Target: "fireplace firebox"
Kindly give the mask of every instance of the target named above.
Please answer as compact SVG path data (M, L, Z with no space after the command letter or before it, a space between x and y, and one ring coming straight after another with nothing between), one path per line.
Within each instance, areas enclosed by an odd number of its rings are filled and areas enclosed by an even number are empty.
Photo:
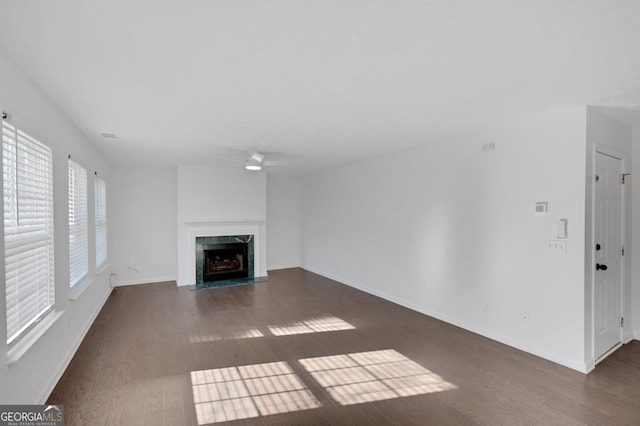
M204 257L204 262L202 270L203 276L203 282L209 282L240 278L245 278L249 276L249 268L248 243L226 243L224 244L206 244L202 245Z

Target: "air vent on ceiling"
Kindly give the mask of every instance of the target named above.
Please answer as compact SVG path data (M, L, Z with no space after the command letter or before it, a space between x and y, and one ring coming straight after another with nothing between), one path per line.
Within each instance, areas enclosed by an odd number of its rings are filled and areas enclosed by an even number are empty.
M100 137L101 136L106 139L116 139L116 135L112 133L100 133Z

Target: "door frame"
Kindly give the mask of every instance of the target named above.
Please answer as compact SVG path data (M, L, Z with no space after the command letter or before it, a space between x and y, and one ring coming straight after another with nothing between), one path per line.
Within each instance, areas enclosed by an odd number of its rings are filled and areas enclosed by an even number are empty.
M626 159L624 154L598 144L593 144L592 157L592 172L590 178L592 183L591 188L591 221L590 225L591 233L591 237L589 243L590 274L591 294L591 359L593 360L594 366L605 359L622 345L624 341L624 326L619 328L618 343L608 351L596 358L595 347L596 336L595 317L595 296L596 292L595 285L596 276L594 272L595 268L595 244L596 208L596 187L594 180L596 172L596 160L598 153L612 157L621 161L621 169L623 174L626 169ZM624 317L625 287L625 256L621 256L620 273L620 297L619 304L621 317ZM624 187L621 187L621 236L622 246L626 248L626 229L625 225L626 219L626 200Z

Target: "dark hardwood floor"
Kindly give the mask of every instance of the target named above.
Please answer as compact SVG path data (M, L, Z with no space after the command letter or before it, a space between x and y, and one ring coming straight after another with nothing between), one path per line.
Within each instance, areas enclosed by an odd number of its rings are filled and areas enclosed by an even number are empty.
M170 282L117 288L111 295L49 399L49 403L64 405L68 425L185 425L215 423L270 425L326 424L439 425L640 425L640 341L626 344L587 376L300 269L272 271L266 283L193 291Z

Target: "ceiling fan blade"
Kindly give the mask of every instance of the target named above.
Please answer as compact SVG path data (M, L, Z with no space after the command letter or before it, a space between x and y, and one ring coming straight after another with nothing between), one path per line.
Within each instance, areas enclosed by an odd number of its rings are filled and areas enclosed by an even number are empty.
M288 164L288 161L286 160L266 160L261 163L265 166L283 166Z

